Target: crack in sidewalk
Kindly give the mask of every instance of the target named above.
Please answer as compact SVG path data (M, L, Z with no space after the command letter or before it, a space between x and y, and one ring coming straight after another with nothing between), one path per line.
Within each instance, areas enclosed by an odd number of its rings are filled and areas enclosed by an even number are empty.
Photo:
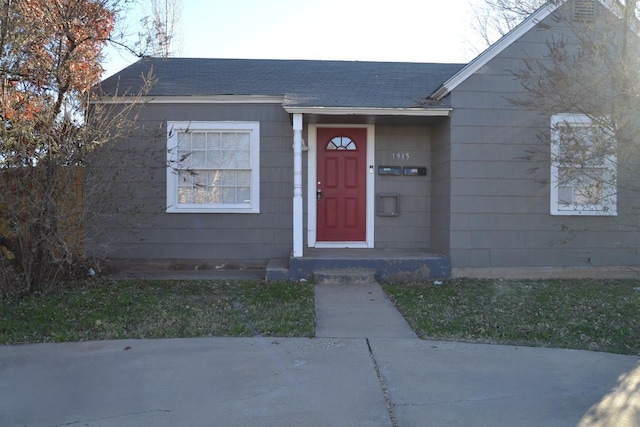
M381 388L383 393L386 408L390 418L392 427L398 427L397 421L395 415L395 406L391 399L390 394L383 377L368 338L365 338L370 356Z
M441 405L445 405L482 402L487 402L504 400L508 400L528 398L538 395L537 393L522 393L518 394L481 398L459 399L428 402L418 403L400 403L393 406L402 407L421 407Z
M141 415L156 412L160 412L169 413L173 410L165 409L153 409L149 410L129 413L110 416L100 418L81 420L73 421L56 425L56 427L71 426L79 424L100 421L109 420L126 417Z

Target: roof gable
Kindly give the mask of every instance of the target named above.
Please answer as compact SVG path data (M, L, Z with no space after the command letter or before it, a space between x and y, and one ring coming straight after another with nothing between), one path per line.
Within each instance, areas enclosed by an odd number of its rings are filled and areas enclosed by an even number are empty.
M442 99L472 75L479 71L480 69L532 29L540 22L541 22L569 0L550 0L500 39L489 47L477 57L454 75L447 80L436 90L428 98L438 101ZM612 0L596 0L615 14L620 17L619 4Z
M435 91L429 96L431 99L440 100L447 95L472 75L478 71L484 66L530 30L538 23L546 18L559 7L560 2L550 1L528 17L517 26L489 47L457 73L447 80Z

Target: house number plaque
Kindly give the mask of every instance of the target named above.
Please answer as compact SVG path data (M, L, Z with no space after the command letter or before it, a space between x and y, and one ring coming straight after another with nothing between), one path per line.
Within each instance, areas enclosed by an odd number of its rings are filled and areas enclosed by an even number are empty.
M393 152L392 155L392 160L409 160L410 158L410 153L408 152Z

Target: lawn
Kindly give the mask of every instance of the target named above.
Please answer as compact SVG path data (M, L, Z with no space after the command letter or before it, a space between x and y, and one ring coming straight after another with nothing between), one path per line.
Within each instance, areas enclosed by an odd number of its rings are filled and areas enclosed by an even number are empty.
M310 337L314 335L314 306L313 287L307 284L210 281L160 281L126 280L121 281L94 280L54 292L37 294L18 300L0 301L0 344L77 341L134 338L158 338L224 336L247 336Z
M133 280L112 281L96 279L55 291L36 294L25 298L0 301L0 344L100 340L104 339L241 336L313 337L315 330L313 285L287 282L264 283L257 281L167 281ZM582 349L640 355L640 282L636 280L548 280L528 281L506 280L449 280L442 283L382 284L383 288L421 338L426 339Z
M581 349L625 354L640 355L640 282L636 280L538 280L534 281L502 280L450 280L438 285L433 283L405 285L383 284L383 288L421 338L428 339Z

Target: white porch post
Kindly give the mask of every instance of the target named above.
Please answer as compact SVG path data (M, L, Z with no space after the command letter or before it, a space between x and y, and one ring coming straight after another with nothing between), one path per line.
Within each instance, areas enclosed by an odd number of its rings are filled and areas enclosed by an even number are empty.
M302 185L302 139L303 117L301 113L293 113L293 149L294 157L293 180L294 184L293 195L293 257L303 257L303 208Z

